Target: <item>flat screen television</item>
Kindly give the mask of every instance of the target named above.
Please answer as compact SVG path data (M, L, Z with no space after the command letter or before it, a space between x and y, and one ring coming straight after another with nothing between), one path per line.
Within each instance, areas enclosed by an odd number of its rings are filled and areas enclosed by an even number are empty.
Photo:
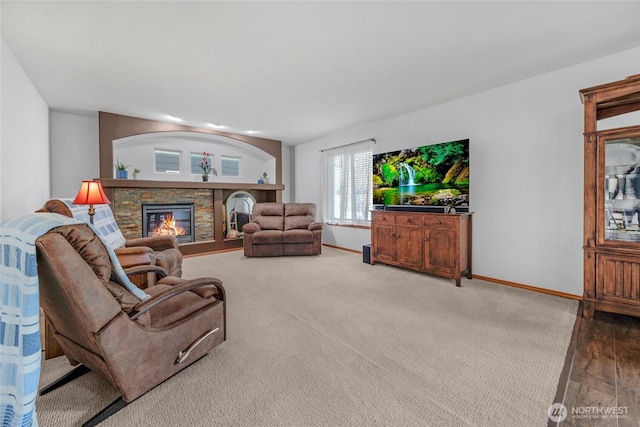
M398 207L416 210L445 210L455 206L457 211L468 211L469 203L469 140L465 139L377 154L373 155L373 203L375 208Z

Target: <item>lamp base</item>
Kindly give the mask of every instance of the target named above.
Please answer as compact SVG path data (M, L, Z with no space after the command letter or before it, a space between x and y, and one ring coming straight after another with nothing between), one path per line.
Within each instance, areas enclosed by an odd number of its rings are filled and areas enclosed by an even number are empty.
M88 213L89 214L90 222L93 226L94 223L94 220L95 210L94 206L92 204L88 206L90 207L89 208Z

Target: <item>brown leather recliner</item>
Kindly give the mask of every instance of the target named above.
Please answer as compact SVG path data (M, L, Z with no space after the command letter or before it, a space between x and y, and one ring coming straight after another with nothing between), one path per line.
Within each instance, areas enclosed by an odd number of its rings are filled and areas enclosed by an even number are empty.
M165 270L167 275L172 276L181 277L182 273L182 254L178 248L178 241L176 236L166 235L153 236L129 239L124 242L124 246L113 248L115 252L118 256L125 255L132 255L144 253L149 255L153 264L160 266ZM67 204L61 199L52 199L47 201L43 207L36 212L51 212L61 214L70 217L75 217ZM106 205L95 208L100 209L109 209L108 213L112 216L109 206ZM112 220L116 227L115 220Z
M47 393L89 370L101 375L120 391L122 396L84 425L95 425L179 371L202 357L226 339L225 318L225 292L220 280L213 278L187 280L169 276L161 278L157 284L143 290L151 297L142 301L126 288L112 280L112 264L104 244L85 223L56 227L36 240L36 246L41 306L58 342L72 365L80 365L68 375L42 390L40 394ZM157 266L145 268L160 270Z

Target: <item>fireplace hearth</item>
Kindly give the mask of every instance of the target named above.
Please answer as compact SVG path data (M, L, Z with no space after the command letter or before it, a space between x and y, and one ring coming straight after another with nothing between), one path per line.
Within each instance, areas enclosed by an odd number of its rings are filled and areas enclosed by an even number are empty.
M142 236L147 237L157 235L175 235L180 243L195 242L195 236L194 227L195 225L193 204L142 204Z

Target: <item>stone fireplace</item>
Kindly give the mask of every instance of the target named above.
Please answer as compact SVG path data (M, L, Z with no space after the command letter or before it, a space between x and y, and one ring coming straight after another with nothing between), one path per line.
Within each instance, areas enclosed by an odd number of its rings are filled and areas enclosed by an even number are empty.
M203 189L142 188L116 188L112 199L114 215L119 226L126 238L134 238L148 235L144 233L143 226L144 217L142 205L191 205L193 210L192 228L192 242L208 241L214 239L214 219L213 190Z

